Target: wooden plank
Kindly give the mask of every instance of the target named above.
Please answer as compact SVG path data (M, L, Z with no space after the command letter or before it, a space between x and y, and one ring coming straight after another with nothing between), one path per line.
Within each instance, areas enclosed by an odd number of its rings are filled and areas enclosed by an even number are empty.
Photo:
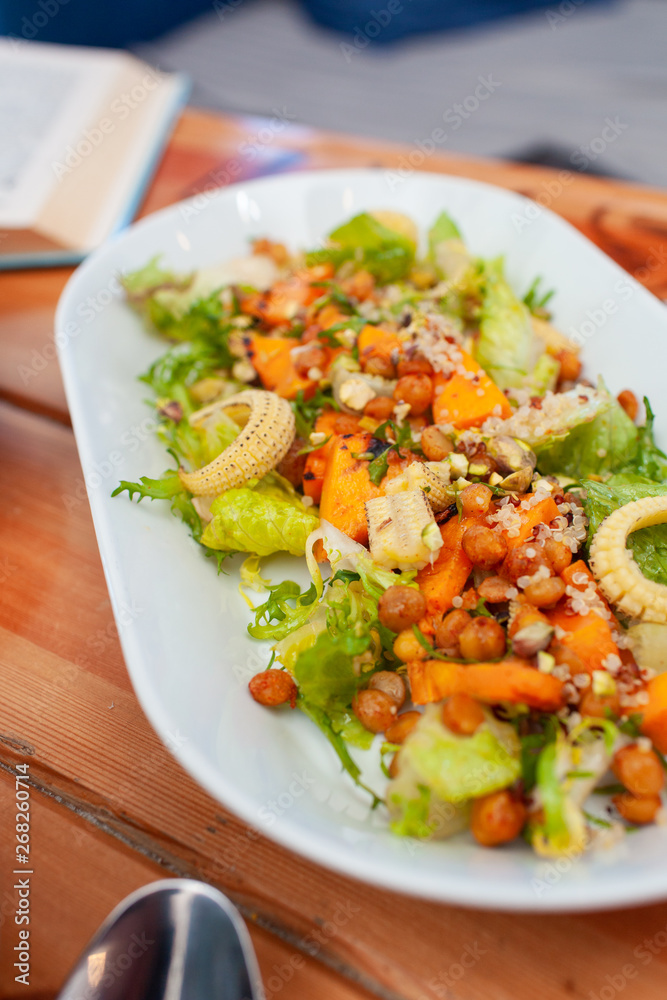
M0 452L3 456L3 516L0 520L0 580L2 584L0 624L39 645L44 644L64 659L82 664L128 691L130 683L118 651L117 634L93 528L82 472L71 429L5 404L0 404Z
M91 826L115 836L170 872L203 878L221 887L265 928L306 954L312 944L311 930L320 928L316 957L381 995L421 999L450 994L463 1000L539 996L553 1000L599 991L626 961L641 965L632 952L645 938L652 939L667 926L667 905L634 910L630 923L625 913L563 917L486 914L406 898L355 882L320 868L275 845L225 811L187 776L153 733L126 682L121 684L122 660L116 638L110 638L103 672L90 660L77 665L64 654L72 645L62 642L62 633L77 635L79 614L87 615L104 586L100 566L87 569L86 588L77 601L58 604L59 629L32 628L8 614L0 634L0 674L4 691L0 704L0 760L10 767L27 759L37 785L79 812ZM63 467L68 442L72 461L75 449L69 431L38 417L5 409L6 440L15 439L15 450L5 468L13 491L10 511L35 493L35 473L45 458L41 449L54 454L55 467ZM76 543L58 548L58 572L66 595L81 564L95 546L85 503L70 512L65 537ZM12 531L22 542L12 553L34 567L21 586L29 593L46 546L54 544L59 532L47 537L29 530L37 512L29 504L16 513ZM667 950L655 956L627 991L628 1000L655 1000L661 995ZM57 523L58 492L46 489L40 499L39 520ZM461 981L457 980L463 954L478 956ZM24 449L22 434L32 438L34 451Z
M0 994L7 1000L28 996L32 1000L54 998L90 938L114 906L133 890L169 875L156 863L107 834L44 794L31 789L30 808L30 842L32 857L30 884L30 924L17 926L12 919L18 902L14 885L28 877L23 872L11 878L12 871L17 869L14 854L14 777L5 770L0 770L0 864L3 876L0 911L5 920L0 939ZM274 994L283 989L287 1000L302 1000L325 995L333 1000L359 1000L364 994L331 970L250 922L249 928L267 991ZM20 970L14 968L19 929L30 930L30 973L28 986L14 981Z
M667 298L667 196L664 192L580 174L575 171L558 171L501 161L480 160L440 153L423 159L417 149L293 126L272 133L274 139L258 148L271 167L270 155L283 150L302 155L301 167L382 166L392 170L395 183L419 169L478 179L520 192L533 198L565 217L654 293ZM55 304L72 269L0 273L0 396L67 423L68 419L63 390L52 342ZM261 119L226 116L188 109L178 124L140 214L144 215L193 194L205 191L227 179L231 181L257 172L257 161L243 152L265 123Z

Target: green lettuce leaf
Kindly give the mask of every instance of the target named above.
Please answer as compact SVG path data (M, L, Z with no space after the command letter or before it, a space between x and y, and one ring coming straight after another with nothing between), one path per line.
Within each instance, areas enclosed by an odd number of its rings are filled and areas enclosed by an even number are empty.
M580 424L572 430L565 438L538 452L538 467L541 473L570 476L576 481L592 475L604 476L620 470L633 461L637 453L638 430L614 397L608 396L608 405L589 422Z
M156 255L144 267L122 276L121 283L129 299L134 302L140 301L152 295L160 289L168 289L184 290L191 286L194 277L193 273L185 274L178 274L160 267L161 255Z
M318 518L301 504L300 509L290 500L279 499L260 488L241 487L229 490L214 500L211 506L212 519L203 532L202 543L211 549L248 552L264 556L280 551L285 551L293 555L304 555L307 537L318 526Z
M555 357L545 352L539 357L535 366L526 381L526 388L530 391L532 395L542 396L548 391L554 391L557 383L560 370L560 364Z
M442 211L428 232L428 240L429 254L434 260L437 248L442 243L452 240L462 240L462 235L456 224L446 211Z
M446 212L442 212L428 233L428 248L427 259L434 264L439 277L445 279L451 284L460 284L462 280L473 264L473 259L465 245L457 226Z
M329 238L332 246L311 252L306 255L307 264L331 262L336 268L346 260L353 260L361 267L372 273L381 284L399 280L408 274L414 260L415 247L409 239L385 226L368 213L361 213L330 233Z
M485 265L485 277L480 325L480 335L475 344L474 353L476 359L501 389L522 386L532 367L534 336L528 308L519 300L504 277L504 265L501 257Z
M328 711L334 710L343 711L349 707L359 687L364 681L354 670L354 657L362 654L370 647L370 635L357 636L350 632L333 635L329 631L320 633L312 647L303 651L297 658L294 673L300 692L306 701Z
M521 776L520 744L512 727L498 723L482 725L473 736L460 736L452 733L443 723L438 709L426 711L420 721L407 738L401 749L401 756L416 774L419 782L434 792L441 800L455 803L478 797L508 786Z
M606 483L586 480L581 483L585 490L584 508L589 520L589 542L605 517L623 505L645 497L662 496L667 495L667 484L655 483L638 476L619 474L610 478ZM628 548L633 552L636 563L646 577L657 582L667 584L667 525L663 524L641 529L631 534L628 539Z

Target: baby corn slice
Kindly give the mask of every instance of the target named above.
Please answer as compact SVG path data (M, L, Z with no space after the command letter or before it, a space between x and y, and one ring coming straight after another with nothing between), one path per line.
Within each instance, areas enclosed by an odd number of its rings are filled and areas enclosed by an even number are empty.
M420 489L424 492L433 511L438 512L444 510L453 503L456 497L456 492L448 485L449 473L448 468L437 463L431 464L443 472L442 476L427 464L422 462L412 462L404 472L386 482L384 488L387 495L393 495Z
M434 559L442 545L442 537L425 494L420 488L410 491L372 499L365 503L369 534L369 545L372 557L380 565L389 569L397 568L403 570L421 569Z
M195 427L204 423L216 413L223 411L239 423L247 413L246 422L237 438L216 458L204 467L189 473L180 468L179 476L186 489L196 496L217 495L229 489L241 486L251 478L260 478L276 467L288 451L295 435L295 420L289 402L272 392L250 389L211 404L191 414L190 423Z
M657 497L647 497L627 504L612 513L602 522L592 541L590 551L590 565L603 593L616 608L632 618L648 622L667 623L667 586L648 579L644 576L626 546L628 535L639 529L667 522L667 496Z

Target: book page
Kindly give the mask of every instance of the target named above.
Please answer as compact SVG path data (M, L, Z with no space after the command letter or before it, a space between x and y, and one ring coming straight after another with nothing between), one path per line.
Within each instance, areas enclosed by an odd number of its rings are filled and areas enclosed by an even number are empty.
M58 185L57 159L67 154L68 146L77 140L108 92L118 71L120 53L27 42L20 44L0 37L0 227L19 229L31 226Z

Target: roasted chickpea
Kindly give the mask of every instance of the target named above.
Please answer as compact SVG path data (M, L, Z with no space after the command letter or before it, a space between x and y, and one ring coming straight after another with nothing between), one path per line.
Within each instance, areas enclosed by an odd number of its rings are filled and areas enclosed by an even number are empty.
M393 395L397 403L405 403L410 405L410 414L416 416L423 414L430 406L433 396L433 384L431 378L424 374L413 374L404 376L398 380Z
M566 587L564 581L559 577L551 577L532 583L524 589L524 595L531 604L537 607L541 607L551 608L564 596Z
M420 374L433 375L433 368L429 361L421 356L415 356L411 358L401 358L398 363L397 370L399 378L412 374Z
M364 408L364 415L376 420L383 422L389 419L392 415L395 404L394 398L383 396L378 396L369 401Z
M453 694L445 703L442 710L442 720L451 732L461 735L473 735L485 720L485 715L479 703L467 694Z
M430 461L441 461L454 450L454 445L451 439L444 435L442 431L435 425L430 425L425 428L422 433L420 443L425 456Z
M372 274L365 269L361 269L352 276L341 283L344 292L350 296L362 301L368 298L374 292L375 280Z
M551 564L555 573L559 575L572 563L572 551L567 545L550 538L544 542L544 553Z
M480 597L490 604L500 603L510 600L508 592L512 589L511 582L499 576L492 576L483 580L477 589Z
M395 720L397 709L396 703L384 691L367 689L357 692L352 703L353 712L365 728L374 733L384 732Z
M560 364L560 368L559 379L566 381L576 381L581 373L582 364L578 356L575 352L565 349L560 351L555 355Z
M632 421L635 421L637 417L639 406L636 396L631 390L623 390L618 394L617 399L618 402Z
M607 718L610 713L615 716L620 715L620 702L618 694L607 696L599 696L594 693L591 687L585 691L580 701L578 709L582 717Z
M361 361L362 368L366 374L379 376L383 378L391 380L396 378L396 369L394 364L389 356L378 353L370 354Z
M461 504L463 517L469 517L487 514L492 500L493 494L490 488L484 484L472 484L464 488L459 497Z
M417 711L408 711L398 715L392 724L385 732L385 736L388 742L401 745L421 718L421 713Z
M469 613L461 608L450 611L436 626L435 633L435 646L442 649L445 654L455 657L460 656L459 638L464 629L471 623L472 619Z
M380 671L372 675L369 684L369 689L382 691L392 699L398 708L401 708L406 698L406 687L405 682L399 674L391 671Z
M545 554L544 547L533 542L527 542L510 549L503 567L503 575L508 577L515 586L518 579L524 576L531 576L542 566L546 567L551 575L553 571L552 566Z
M338 435L343 435L356 433L359 429L357 417L351 414L340 413L335 416L333 427L334 433Z
M414 588L403 585L396 585L388 588L382 595L378 604L378 615L381 623L393 632L400 633L410 628L411 625L416 624L424 617L426 610L426 602L420 591Z
M472 804L471 823L471 831L476 840L484 846L494 846L514 840L520 833L526 821L526 809L522 802L505 789L474 800Z
M278 669L269 669L255 675L249 682L249 689L253 699L264 706L273 707L289 702L293 708L299 691L291 675L286 671Z
M633 824L647 824L654 821L661 806L661 798L657 795L642 797L637 797L629 793L623 793L612 797L612 801L621 816L627 821Z
M426 659L428 654L411 629L406 629L399 633L393 645L393 653L403 662Z
M481 662L498 659L504 654L506 647L506 639L504 629L493 619L481 616L472 620L461 633L459 637L459 645L462 658L468 660Z
M476 523L466 529L462 538L462 546L464 551L473 564L483 569L490 569L503 560L507 552L507 543L502 535L490 528Z
M295 349L293 353L293 360L294 366L299 375L307 378L309 371L314 368L322 372L327 362L327 355L325 350L314 341L304 346Z
M640 797L659 795L665 785L665 779L663 767L656 753L652 750L643 750L636 743L624 747L617 751L612 762L612 771L618 779L633 796Z

